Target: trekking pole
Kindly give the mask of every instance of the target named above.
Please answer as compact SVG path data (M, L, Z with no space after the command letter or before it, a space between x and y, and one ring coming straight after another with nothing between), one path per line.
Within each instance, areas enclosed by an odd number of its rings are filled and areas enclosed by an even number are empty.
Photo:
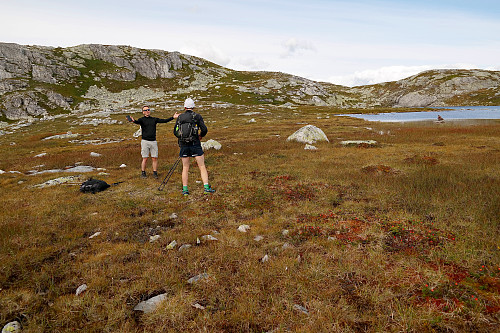
M164 179L158 188L159 191L162 191L168 182L171 176L179 163L181 159L180 155L173 165Z

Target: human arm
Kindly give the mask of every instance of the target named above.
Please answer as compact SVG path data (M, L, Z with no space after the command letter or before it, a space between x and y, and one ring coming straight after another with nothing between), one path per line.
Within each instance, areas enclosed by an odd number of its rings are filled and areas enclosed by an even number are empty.
M174 117L170 117L166 119L157 118L157 123L166 123L171 121L175 118Z
M208 131L208 130L205 124L202 116L198 114L198 118L199 117L197 120L198 126L200 130L200 140L203 137L205 137Z

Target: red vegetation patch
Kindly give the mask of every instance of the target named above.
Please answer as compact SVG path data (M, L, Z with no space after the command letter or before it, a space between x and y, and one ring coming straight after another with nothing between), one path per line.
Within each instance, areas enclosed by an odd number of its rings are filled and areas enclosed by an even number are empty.
M414 164L419 164L434 165L439 163L437 159L431 156L422 156L414 155L414 156L406 158L405 159L404 161L407 163Z
M388 233L384 240L384 244L387 251L392 252L397 252L401 251L406 252L412 252L418 250L419 253L426 252L432 249L443 245L447 242L455 240L455 236L451 233L433 227L433 222L431 226L413 221L404 222L400 221L393 221L391 222L382 222L382 229Z
M305 184L301 183L293 185L288 183L294 179L294 177L287 175L283 175L275 177L274 182L270 187L273 190L283 196L285 200L292 201L298 201L311 200L316 198L317 184Z
M362 170L363 172L371 174L393 174L398 173L396 170L389 166L379 164L381 165L372 165L363 167Z
M321 227L309 225L305 225L296 228L289 233L291 234L289 234L293 241L298 242L302 242L313 238L318 237L324 236L324 231Z

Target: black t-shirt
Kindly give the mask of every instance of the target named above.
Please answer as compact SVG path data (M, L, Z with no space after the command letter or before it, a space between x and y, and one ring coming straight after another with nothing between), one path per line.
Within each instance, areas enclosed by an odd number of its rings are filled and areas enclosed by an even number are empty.
M167 119L162 119L149 116L151 117L142 117L134 121L134 123L138 124L141 126L142 132L142 138L143 140L152 141L156 141L156 124L159 123L166 123L174 119L175 118L171 117Z

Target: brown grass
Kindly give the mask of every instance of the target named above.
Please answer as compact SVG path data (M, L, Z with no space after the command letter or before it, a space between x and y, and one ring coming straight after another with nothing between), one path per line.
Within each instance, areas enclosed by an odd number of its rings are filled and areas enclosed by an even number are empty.
M171 132L172 124L160 124L157 131L160 144L160 180L139 178L139 140L130 138L136 127L128 124L70 129L89 138L122 138L123 142L96 146L70 144L66 140L40 141L43 137L68 131L66 121L35 125L16 134L0 137L4 149L1 170L22 172L0 174L0 190L4 208L0 216L0 325L16 319L22 323L24 332L59 331L112 332L177 331L240 332L427 332L450 331L492 332L498 325L500 304L499 220L500 216L500 123L479 126L368 124L360 120L334 117L335 110L311 107L295 110L249 107L236 110L200 108L209 126L209 137L223 144L221 151L207 150L206 162L216 194L204 197L195 164L190 171L190 197L180 196L180 166L162 193L156 189L176 158L177 146ZM105 169L109 175L85 174L82 179L93 176L118 185L96 195L79 193L77 185L62 185L41 189L32 186L67 174L26 175L35 166L44 164L40 169L64 168L77 162ZM318 151L305 151L303 145L285 139L304 124L309 123L324 129L331 142L316 144ZM134 313L133 309L140 301L166 292L168 299L151 314ZM379 141L378 148L341 148L339 140L372 139ZM189 285L188 278L206 272L209 278ZM89 290L76 297L75 289L85 282ZM270 112L260 116L239 116L248 111ZM241 223L252 226L246 234L236 230ZM196 241L209 233L219 241ZM166 248L173 239L179 244L173 251ZM181 244L192 244L191 249L177 251ZM148 242L152 235L162 236L157 242ZM104 155L91 158L91 151ZM307 309L307 314L298 310L298 305ZM46 151L45 157L32 157ZM98 230L102 234L89 239ZM192 307L198 302L204 309ZM167 111L156 116L168 117ZM266 254L270 261L261 262Z

